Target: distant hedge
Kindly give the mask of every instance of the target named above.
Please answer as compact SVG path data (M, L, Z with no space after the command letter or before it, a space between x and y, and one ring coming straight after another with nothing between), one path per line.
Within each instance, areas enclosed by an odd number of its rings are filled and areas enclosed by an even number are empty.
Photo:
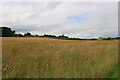
M16 35L15 30L10 29L12 28L6 27L0 27L0 37L44 37L58 39L71 40L99 40L95 38L90 39L86 39L76 38L71 38L67 36L66 36L63 34L58 36L45 34L40 36L40 35L35 34L37 35L33 35L29 32L24 33L24 35L19 33L17 34ZM101 36L102 40L107 40L120 39L120 37L111 38L111 37L106 38L102 38Z

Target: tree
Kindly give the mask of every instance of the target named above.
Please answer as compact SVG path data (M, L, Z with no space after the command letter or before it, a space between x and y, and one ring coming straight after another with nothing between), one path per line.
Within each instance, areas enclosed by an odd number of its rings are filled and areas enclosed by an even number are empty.
M39 37L40 36L36 34L35 37Z
M2 35L0 36L5 37L13 37L15 34L15 30L13 31L12 32L11 28L5 27L0 27L0 31L1 29L0 33L0 35L2 31Z
M25 37L23 35L19 33L20 34L15 34L14 37Z
M103 40L103 38L102 37L98 37L98 40Z
M112 38L110 37L108 37L107 40L112 40Z
M2 37L2 28L0 26L0 37Z
M63 34L58 37L67 38L68 38L68 36L64 36L64 34Z
M13 36L15 36L15 30L11 31L13 32Z
M31 33L28 32L23 35L26 37L31 37L32 36Z

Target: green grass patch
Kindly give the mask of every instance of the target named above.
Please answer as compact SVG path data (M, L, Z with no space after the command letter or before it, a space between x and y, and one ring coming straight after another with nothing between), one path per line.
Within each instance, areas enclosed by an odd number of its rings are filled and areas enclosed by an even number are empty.
M109 78L119 78L120 76L119 77L118 73L120 66L120 64L115 65L108 73L107 76Z

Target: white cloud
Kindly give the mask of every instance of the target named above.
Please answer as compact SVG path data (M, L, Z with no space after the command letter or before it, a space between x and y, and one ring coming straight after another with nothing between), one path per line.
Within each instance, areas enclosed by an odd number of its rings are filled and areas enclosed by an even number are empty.
M3 2L118 2L120 0L0 0Z
M19 32L24 32L29 31L33 33L34 35L35 33L42 34L46 33L50 34L54 34L58 35L61 34L65 34L72 37L79 37L88 38L101 36L105 37L112 36L110 37L117 36L118 32L118 22L117 20L118 16L117 7L118 9L117 3L110 2L94 3L96 2L63 2L65 3L59 2L40 2L38 3L3 3L3 25L5 25L9 26ZM78 23L79 22L69 22L68 19L69 16L79 16L84 18L86 19L82 21Z

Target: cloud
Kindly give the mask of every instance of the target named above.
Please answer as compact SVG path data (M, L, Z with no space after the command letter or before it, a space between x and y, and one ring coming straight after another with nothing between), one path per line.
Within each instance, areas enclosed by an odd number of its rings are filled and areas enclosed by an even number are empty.
M33 33L33 34L37 33L38 34L45 34L43 33L59 35L60 34L65 34L71 37L76 37L89 38L102 36L103 37L114 37L118 35L118 22L117 20L118 16L117 7L118 9L117 3L110 2L94 3L96 2L47 2L29 3L20 2L18 3L4 3L3 6L3 23L2 25L10 26L11 28L16 30L17 32L21 32L23 33L28 31Z
M0 0L3 2L119 2L119 0Z

